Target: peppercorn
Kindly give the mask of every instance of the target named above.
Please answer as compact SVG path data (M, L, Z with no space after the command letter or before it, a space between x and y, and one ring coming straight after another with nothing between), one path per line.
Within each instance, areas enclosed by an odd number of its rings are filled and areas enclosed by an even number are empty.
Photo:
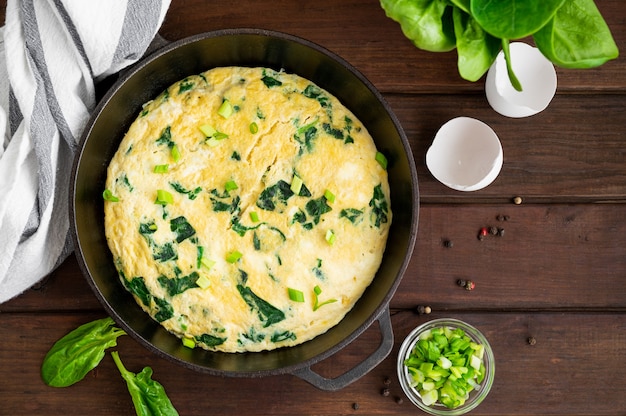
M384 380L384 382L383 382L385 386L389 386L391 383L391 379L388 377L387 376Z
M443 243L444 247L448 248L452 248L453 246L453 242L449 240L445 240Z
M467 281L463 279L458 279L456 282L458 286L465 287L467 283Z
M403 399L401 397L397 397L396 396L395 401L397 404L401 404L403 403Z
M520 205L522 202L522 198L518 196L517 196L513 198L513 203L517 205Z
M352 408L355 410L358 410L359 408L359 404L355 402L352 404Z
M381 392L382 396L387 397L390 395L390 389L388 388L383 388Z
M497 235L501 237L504 235L504 229L502 228L498 228L497 231Z
M527 341L529 345L535 345L536 343L536 339L533 337L531 336L527 338Z
M465 285L465 289L469 291L473 290L475 287L475 283L473 281L469 280L467 280Z
M416 311L418 315L426 314L430 314L431 312L431 308L428 306L426 306L418 305L415 310Z
M489 226L489 233L492 235L497 235L498 233L498 228L496 227L491 226L490 228Z

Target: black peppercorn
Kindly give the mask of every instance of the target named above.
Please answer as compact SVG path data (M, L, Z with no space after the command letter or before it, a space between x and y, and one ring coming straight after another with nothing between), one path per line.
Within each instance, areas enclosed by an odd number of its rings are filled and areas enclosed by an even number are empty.
M352 408L355 410L358 410L359 408L359 404L355 402L352 404Z
M397 404L401 404L403 403L403 399L401 397L397 397L396 396L395 401Z
M498 228L491 226L493 227L489 227L489 233L492 235L497 235L498 233Z
M453 242L449 240L445 240L443 243L444 247L448 248L452 248L453 246Z
M501 237L502 236L504 235L504 229L502 228L498 228L497 231L497 235Z
M527 341L529 345L535 345L536 343L536 339L533 337L531 336L527 338Z
M387 376L384 380L384 382L383 382L385 386L389 386L391 383L391 379L388 377Z
M467 283L467 281L463 279L458 279L456 282L458 286L465 287Z
M390 395L390 390L388 388L384 388L383 390L382 388L381 394L385 397L386 397Z

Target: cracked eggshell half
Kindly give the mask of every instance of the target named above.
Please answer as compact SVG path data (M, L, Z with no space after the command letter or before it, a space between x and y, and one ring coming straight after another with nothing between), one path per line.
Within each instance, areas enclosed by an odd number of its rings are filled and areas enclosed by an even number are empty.
M485 90L487 99L492 108L502 115L513 118L519 118L533 115L545 110L555 95L557 86L557 78L554 66L538 49L522 42L512 42L510 48L511 64L514 72L521 84L523 91L517 91L512 85L509 79L504 55L501 50L487 74L485 85Z
M459 191L474 191L484 188L495 180L501 169L503 162L503 150L499 139L493 130L486 124L479 120L468 117L457 117L445 123L436 134L432 144L426 154L426 165L434 177L446 186Z

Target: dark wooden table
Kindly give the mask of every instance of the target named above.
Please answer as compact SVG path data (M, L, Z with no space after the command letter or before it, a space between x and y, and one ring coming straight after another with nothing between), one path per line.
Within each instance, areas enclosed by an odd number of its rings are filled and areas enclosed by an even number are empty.
M153 355L129 337L120 338L118 348L127 367L136 373L149 364L181 415L320 414L421 414L401 392L395 373L398 345L416 325L437 317L455 317L481 328L493 347L497 362L496 379L489 396L472 414L509 415L607 415L626 414L626 204L626 60L621 58L593 70L558 70L559 84L556 97L546 111L530 118L512 119L499 115L488 105L483 90L484 82L468 83L457 76L455 52L440 54L419 51L403 36L398 25L387 18L376 0L263 1L177 0L172 4L160 34L170 40L221 28L250 27L278 30L309 39L342 56L364 74L383 93L400 120L410 141L418 171L421 200L418 240L410 265L391 304L395 350L378 366L352 385L336 392L324 392L289 374L258 379L222 378L196 373ZM38 286L0 306L0 415L133 415L132 402L109 354L84 380L68 389L47 388L38 375L43 357L57 339L82 323L107 316L86 282L72 256ZM438 128L446 121L460 115L482 119L498 133L504 149L504 165L498 180L483 190L470 193L452 192L434 179L425 166L425 152ZM314 368L325 376L336 376L361 360L378 345L379 333L375 324L352 344ZM622 0L597 0L622 53L626 53L626 10ZM477 240L478 229L488 226L505 228L504 236ZM455 285L458 278L475 280L476 289L468 292ZM390 396L380 394L386 377L391 378ZM432 307L430 316L415 313L419 305ZM454 242L452 249L444 246L445 239ZM519 206L512 202L517 195L523 199Z

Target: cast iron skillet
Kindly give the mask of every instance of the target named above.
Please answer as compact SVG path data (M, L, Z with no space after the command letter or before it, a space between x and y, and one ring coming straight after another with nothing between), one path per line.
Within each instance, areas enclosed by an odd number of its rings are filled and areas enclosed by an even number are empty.
M366 78L340 57L311 42L285 34L256 29L236 29L206 33L169 44L141 61L122 75L97 106L85 130L74 164L70 196L70 220L78 262L94 292L113 319L131 336L151 351L191 369L214 375L242 377L257 377L281 374L293 374L324 390L338 390L358 379L376 366L390 353L393 346L393 335L389 313L389 303L398 286L412 254L417 233L418 211L417 174L408 141L398 121L381 95ZM267 352L247 353L224 353L185 348L179 339L170 334L143 312L120 283L105 239L102 195L108 164L130 124L139 113L142 104L155 97L174 82L214 67L233 66L262 66L297 74L314 82L334 95L363 122L372 135L379 150L387 156L393 219L382 264L373 282L353 308L339 324L326 333L300 345ZM376 351L345 373L333 379L323 377L311 369L312 365L332 355L354 340L377 320L383 338Z

